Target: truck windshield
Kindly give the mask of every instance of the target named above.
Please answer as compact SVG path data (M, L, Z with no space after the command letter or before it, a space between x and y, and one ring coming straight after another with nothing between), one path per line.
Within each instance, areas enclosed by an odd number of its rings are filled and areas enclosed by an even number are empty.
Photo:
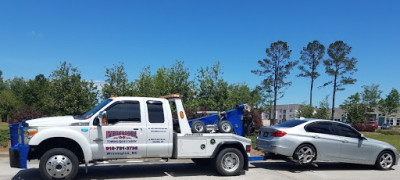
M94 108L88 112L81 116L81 119L87 119L93 116L93 114L94 114L110 102L113 100L111 99L107 99L101 103Z

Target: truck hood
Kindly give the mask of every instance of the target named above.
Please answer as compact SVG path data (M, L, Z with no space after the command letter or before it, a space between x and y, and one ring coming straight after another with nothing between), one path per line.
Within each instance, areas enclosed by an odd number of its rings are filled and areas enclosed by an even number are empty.
M78 120L73 118L73 116L58 116L54 117L49 117L39 118L25 121L32 127L35 126L68 126L74 123L81 123L85 121L81 120Z

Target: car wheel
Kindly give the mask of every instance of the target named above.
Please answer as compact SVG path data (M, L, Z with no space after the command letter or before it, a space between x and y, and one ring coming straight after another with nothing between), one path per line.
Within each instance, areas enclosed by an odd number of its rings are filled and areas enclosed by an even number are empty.
M316 151L314 147L308 144L303 144L299 146L295 151L293 158L299 162L300 164L304 165L308 165L312 163L316 156Z
M233 127L231 123L229 121L223 120L225 121L221 121L218 125L218 128L220 132L225 133L231 133L233 131Z
M210 158L193 158L192 161L197 165L202 166L206 166L210 164Z
M192 123L192 127L191 128L193 133L204 133L206 131L205 124L201 121L197 120Z
M44 153L42 157L40 158L39 169L41 174L44 179L62 179L67 180L74 179L78 172L79 165L79 161L77 157L74 153L67 149L61 148L54 148Z
M239 175L241 172L243 168L244 164L244 159L242 154L238 149L234 148L226 148L222 150L221 150L218 155L215 161L215 165L217 170L220 175L227 176L232 176Z
M388 151L382 151L378 156L375 164L377 168L383 170L387 170L391 169L391 168L394 164L394 157L393 153L392 153Z

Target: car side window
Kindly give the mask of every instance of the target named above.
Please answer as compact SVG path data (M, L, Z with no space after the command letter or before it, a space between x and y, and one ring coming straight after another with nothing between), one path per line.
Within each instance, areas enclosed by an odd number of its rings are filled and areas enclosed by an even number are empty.
M337 124L338 131L338 135L341 136L356 138L360 137L359 136L359 133L357 132L353 129L352 128L342 124Z
M106 109L107 113L107 117L109 124L114 124L118 122L140 122L141 120L140 115L141 117L140 110L140 105L138 101L129 101L127 102L119 102L112 105L108 108Z
M306 126L305 129L308 132L318 133L327 134L335 134L334 131L333 124L330 122L314 122L316 123L312 123Z
M163 105L161 101L147 101L148 114L149 118L149 122L152 123L164 123L164 118Z

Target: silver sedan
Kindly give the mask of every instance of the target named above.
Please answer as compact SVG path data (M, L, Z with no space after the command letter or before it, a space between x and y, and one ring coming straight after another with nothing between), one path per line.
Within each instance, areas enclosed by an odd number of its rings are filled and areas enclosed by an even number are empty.
M392 166L397 164L399 160L399 153L396 148L389 144L384 142L364 137L363 135L353 128L343 123L328 120L306 119L288 121L271 127L265 126L261 127L260 132L256 142L258 148L260 148L270 153L291 157L301 164L310 164L314 161L323 161L340 162L361 164L374 165L378 168L384 170L391 169Z

